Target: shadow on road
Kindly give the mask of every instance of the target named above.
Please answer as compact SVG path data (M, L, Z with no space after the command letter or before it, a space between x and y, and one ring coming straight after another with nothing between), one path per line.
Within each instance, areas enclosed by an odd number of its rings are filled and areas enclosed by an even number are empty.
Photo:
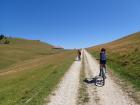
M95 84L96 83L96 79L94 78L86 78L82 81L88 84L93 84L94 83Z
M97 76L93 78L86 78L82 81L88 84L93 84L98 87L100 87L104 86L104 81L103 83L102 77L98 76Z

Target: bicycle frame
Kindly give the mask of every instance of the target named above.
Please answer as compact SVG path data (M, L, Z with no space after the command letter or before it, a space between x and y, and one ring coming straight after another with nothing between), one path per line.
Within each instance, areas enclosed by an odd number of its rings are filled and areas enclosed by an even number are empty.
M100 72L99 76L103 76L101 77L105 78L105 70L106 72L105 67L100 67Z
M96 81L95 85L99 87L101 87L105 85L105 78L106 80L105 72L105 68L103 67L101 68L100 66L100 71L99 76L96 77Z

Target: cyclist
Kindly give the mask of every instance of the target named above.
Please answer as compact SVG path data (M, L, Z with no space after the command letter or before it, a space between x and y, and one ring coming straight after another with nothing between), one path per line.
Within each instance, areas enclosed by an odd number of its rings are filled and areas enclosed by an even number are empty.
M78 53L78 60L81 60L81 51L79 49L77 53Z
M101 69L102 67L103 68L104 66L105 70L105 74L106 72L106 58L107 60L106 53L106 49L104 48L102 48L100 54L100 68L100 74L99 74L101 77L101 73L102 71L101 70L102 70L104 69Z

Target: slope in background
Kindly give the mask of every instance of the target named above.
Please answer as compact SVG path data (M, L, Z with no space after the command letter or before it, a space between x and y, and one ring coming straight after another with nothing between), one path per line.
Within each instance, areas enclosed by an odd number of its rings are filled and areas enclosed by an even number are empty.
M75 58L75 53L74 51L70 51L57 49L53 49L51 45L37 41L21 39L13 38L12 39L8 39L10 40L10 44L3 45L2 43L0 46L0 97L0 105L21 105L25 104L30 105L43 105L44 103L44 98L46 98L60 81L63 76L72 63L74 58Z
M17 38L9 38L10 44L4 45L1 44L0 47L0 70L8 67L11 65L21 62L21 63L26 60L37 58L37 57L45 55L49 55L60 52L61 51L63 51L58 49L56 50L57 49L52 49L53 46L46 43L41 42L38 40L28 40Z

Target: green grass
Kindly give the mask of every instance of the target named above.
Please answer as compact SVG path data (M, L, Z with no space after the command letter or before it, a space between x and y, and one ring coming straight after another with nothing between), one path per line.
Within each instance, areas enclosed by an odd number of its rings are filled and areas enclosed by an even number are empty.
M16 38L9 38L10 44L2 45L0 45L0 70L4 69L14 64L25 61L26 60L33 59L41 56L54 54L65 51L63 50L58 50L52 49L52 46L46 43L45 43L38 41L32 40L28 40Z
M64 74L67 70L73 61L75 55L71 52L65 52L68 53L63 56L64 57L59 57L60 63L57 59L57 58L58 55L55 56L56 58L52 57L53 60L51 61L52 63L40 66L40 67L29 70L25 70L17 73L12 73L7 75L1 76L0 77L0 105L25 105L23 104L27 103L27 105L43 105L44 101L44 98L48 96L54 88ZM30 100L29 102L27 101ZM69 55L70 54L72 55Z
M72 51L64 50L60 50L52 49L52 46L48 44L33 40L28 40L16 38L10 38L10 44L4 45L0 45L0 74L2 73L4 75L0 75L0 101L0 105L43 105L46 99L53 89L54 89L61 79L72 63L76 55L76 52ZM7 73L6 75L7 71L11 71L8 74Z

